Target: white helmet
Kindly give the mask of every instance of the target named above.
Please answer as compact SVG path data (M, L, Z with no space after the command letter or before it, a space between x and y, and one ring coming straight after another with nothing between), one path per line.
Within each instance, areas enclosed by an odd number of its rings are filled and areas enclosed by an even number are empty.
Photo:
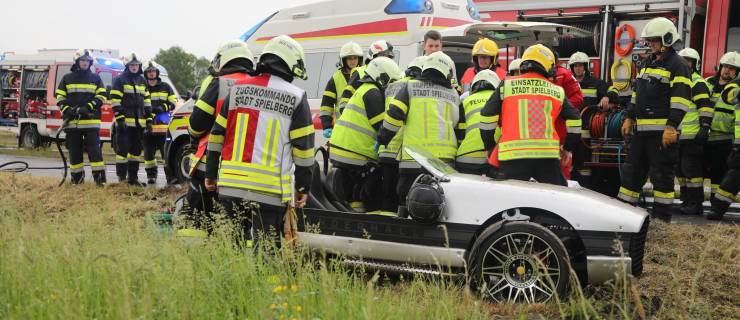
M414 68L416 68L420 70L422 69L425 61L426 61L427 57L428 56L419 56L415 58L408 64L407 69Z
M588 55L582 52L575 52L570 58L568 62L568 67L572 67L573 65L578 63L582 63L586 64L587 69L590 61Z
M740 69L740 56L737 52L732 51L725 53L720 59L720 67L723 65L727 65L733 67L737 69Z
M493 88L497 88L500 84L501 80L495 72L489 69L485 69L478 72L472 81L472 85L474 88L479 81L484 81L491 85Z
M303 48L297 41L286 35L280 35L270 40L264 47L261 57L268 53L276 56L280 59L285 62L292 74L300 79L307 80L308 76L304 63L305 59L305 54Z
M422 72L432 69L439 71L443 76L450 80L453 79L453 69L454 63L452 59L442 51L437 51L427 56L427 59L424 63L422 70Z
M89 61L91 62L94 60L89 50L85 49L79 49L74 53L73 57L73 61L76 62L80 59L84 59Z
M251 62L253 66L255 65L254 56L245 42L238 40L230 40L221 44L218 49L216 55L212 61L212 65L215 71L219 71L229 62L235 59L242 58Z
M508 70L508 72L511 73L514 71L519 71L520 69L521 59L518 58L513 60L509 63Z
M385 40L379 40L372 43L368 51L366 59L371 60L381 55L391 58L394 58L393 47L390 43Z
M651 20L646 24L642 31L641 36L642 39L656 38L660 38L664 47L670 47L678 41L681 40L676 27L669 19L663 17L659 17Z
M346 58L355 56L359 58L359 62L358 65L361 65L363 61L362 62L363 55L363 51L359 44L352 42L348 42L341 47L339 55L340 59L338 66L341 67L345 67L345 60Z
M678 52L679 56L680 56L686 59L693 59L695 64L691 66L691 70L697 69L700 64L700 62L701 58L699 54L695 49L691 48L685 48Z
M403 73L398 65L392 59L385 57L379 57L372 60L368 65L366 69L366 75L370 77L382 87L386 87L390 83L400 80L403 76Z
M122 59L125 66L129 66L131 64L137 64L141 65L142 62L139 59L136 53L132 52L127 55L122 58L124 59Z

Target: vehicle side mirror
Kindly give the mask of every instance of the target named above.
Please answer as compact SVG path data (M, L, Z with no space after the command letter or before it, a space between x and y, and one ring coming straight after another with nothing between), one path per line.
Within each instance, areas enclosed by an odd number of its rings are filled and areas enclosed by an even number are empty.
M193 99L197 99L197 94L192 94L194 93L190 90L188 90L185 94L180 97L184 100L188 100L192 98Z

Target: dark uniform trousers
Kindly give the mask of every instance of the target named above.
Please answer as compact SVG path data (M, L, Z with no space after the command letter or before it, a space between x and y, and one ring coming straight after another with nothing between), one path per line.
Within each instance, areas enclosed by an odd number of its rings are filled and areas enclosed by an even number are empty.
M682 202L695 203L700 203L704 201L703 184L703 170L702 166L703 154L703 145L699 143L691 142L680 144L678 169L676 171L678 179L681 183L681 198Z
M128 178L128 181L138 181L138 174L143 146L142 141L144 129L140 127L132 126L126 126L123 136L117 138L118 141L116 151L117 156L116 169L117 175L120 179L124 179Z
M679 148L677 143L666 148L662 147L662 134L650 134L646 135L636 135L631 139L626 162L622 168L622 186L634 195L629 199L620 198L634 205L637 201L648 176L654 187L655 196L654 213L665 215L670 214L670 206L673 202L675 166L679 157Z
M220 196L219 201L230 221L235 223L233 231L233 235L238 243L243 244L252 239L263 240L271 241L278 246L280 245L280 238L283 232L283 218L286 211L287 207L254 202L240 198L225 196Z
M69 153L71 168L72 166L71 179L72 183L81 183L84 179L84 166L74 170L75 165L83 165L83 159L84 151L87 151L88 159L91 164L103 162L100 140L99 128L89 128L87 129L65 129L66 139L65 143ZM93 175L96 182L104 182L105 168L103 163L101 168L93 166Z
M196 229L212 231L212 227L211 223L213 218L212 214L214 211L214 201L217 200L218 196L217 192L208 191L205 187L204 181L205 179L205 175L202 171L196 170L191 176L186 198L190 209L184 213Z
M710 141L706 143L704 147L703 166L704 169L703 176L711 179L712 193L714 195L716 189L728 171L727 160L732 150L733 140L723 140L721 141Z
M499 165L499 177L505 179L510 179L528 181L532 178L541 183L547 183L556 185L567 186L567 182L562 173L559 159L519 159L517 160L501 161Z
M726 163L728 167L728 171L721 181L716 193L711 200L711 204L712 208L715 213L724 214L727 210L734 200L735 196L740 190L740 151L736 150L733 150Z
M158 174L157 166L156 161L156 154L158 150L161 157L165 159L164 147L166 135L162 134L145 134L144 141L144 152L145 170L147 174L147 179L156 179Z

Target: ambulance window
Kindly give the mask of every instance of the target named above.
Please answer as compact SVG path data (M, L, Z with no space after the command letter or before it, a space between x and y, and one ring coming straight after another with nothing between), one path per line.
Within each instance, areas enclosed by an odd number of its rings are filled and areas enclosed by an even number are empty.
M328 52L324 54L323 65L320 73L318 87L319 85L319 93L323 94L325 88L330 79L338 68L337 66L339 62L339 52Z
M55 89L58 88L61 81L63 77L71 71L71 65L59 65L57 66L56 77L56 82Z
M294 84L306 91L307 97L310 99L315 99L319 97L319 86L320 76L322 72L322 66L324 55L323 53L308 53L306 56L305 66L308 73L308 80L296 79L294 80Z

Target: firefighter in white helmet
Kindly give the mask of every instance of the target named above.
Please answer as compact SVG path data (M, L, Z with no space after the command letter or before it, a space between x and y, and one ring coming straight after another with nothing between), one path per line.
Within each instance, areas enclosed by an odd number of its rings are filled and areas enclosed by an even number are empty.
M430 153L435 157L443 161L453 164L457 152L458 140L455 131L460 119L461 107L458 93L452 87L454 61L442 51L431 53L424 62L421 79L417 80L411 80L395 94L385 115L383 125L378 134L379 145L387 145L402 128L402 142L404 146L414 147ZM401 161L399 165L400 176L397 188L400 206L398 211L400 216L406 216L406 197L413 182L421 173L421 167L406 151L401 151ZM433 104L434 108L426 107Z
M362 194L375 194L379 196L381 192L362 192L376 188L366 188L365 183L369 181L374 181L378 179L367 179L370 174L379 175L377 169L371 172L370 168L375 167L378 160L378 152L376 138L385 113L385 97L384 93L389 84L399 80L403 77L402 71L394 61L386 57L379 57L372 60L366 69L365 76L360 81L362 83L345 107L344 112L335 124L335 134L330 141L331 150L330 158L335 168L341 169L346 185L348 199L341 199L347 201L354 210L372 212L380 209L381 198L375 197L366 197Z
M387 57L394 60L394 48L392 44L385 40L379 40L374 42L373 42L367 52L364 65L355 68L351 73L351 75L346 85L341 94L339 104L339 112L341 113L343 108L357 89L361 84L360 80L365 76L365 69L370 62L377 57Z
M143 147L142 143L144 132L151 132L152 124L150 95L147 89L146 81L142 75L142 62L135 53L131 53L123 58L126 70L114 80L110 94L112 106L115 115L116 171L119 182L126 182L131 185L138 186L144 186L138 180L138 174L140 163L142 159L141 155Z
M735 79L740 71L740 55L735 52L727 52L720 59L716 74L707 80L711 93L711 100L713 104L713 118L711 123L709 137L704 149L704 175L711 180L712 197L714 197L721 181L728 171L727 160L733 148L734 114L735 105L724 102L721 96L727 85Z
M243 227L241 236L248 237L253 224L256 234L266 235L283 230L283 219L286 208L292 200L294 206L301 207L306 203L312 179L312 167L314 163L314 130L306 92L292 83L295 78L306 80L305 55L302 46L289 36L281 35L270 40L264 47L257 66L258 75L239 80L234 84L220 109L209 138L207 167L205 184L209 191L218 192L219 200L228 215ZM258 211L244 205L249 202L259 205Z
M520 73L520 69L521 59L518 58L513 60L509 63L508 70L508 75L511 76L518 76Z
M331 79L327 83L322 99L320 111L320 117L323 130L323 134L326 139L330 138L332 133L334 121L339 118L339 99L342 91L346 86L351 74L352 70L359 66L363 65L363 51L359 44L352 42L348 42L341 47L339 57L338 70L334 72Z
M69 74L64 75L56 91L57 103L67 124L65 128L66 140L66 145L69 152L70 160L71 182L77 184L84 182L84 168L83 151L86 149L92 170L93 178L97 185L102 187L106 182L105 167L100 146L101 108L106 99L103 84L99 76L90 71L94 61L89 51L85 49L80 49L75 52L73 59L74 63Z
M679 52L679 56L683 57L689 65L692 71L691 78L691 104L680 126L680 136L679 161L676 174L680 187L680 195L682 203L680 209L682 214L703 215L703 208L702 204L704 200L703 153L704 145L708 138L713 115L713 105L710 99L710 92L706 80L701 77L699 73L701 59L699 53L691 48L685 48Z
M651 52L635 81L635 91L632 96L632 102L627 111L627 117L621 129L623 137L631 137L629 144L629 153L621 172L622 184L619 191L618 198L630 204L636 205L648 174L654 186L654 206L652 212L653 216L659 219L670 221L674 194L675 165L679 157L677 128L681 123L686 113L691 107L691 75L689 67L677 53L673 47L680 39L676 27L670 20L661 17L653 19L646 24L642 31L641 38L648 42Z
M190 182L187 197L189 205L193 211L189 212L189 217L198 229L207 228L213 209L213 204L216 193L206 189L204 184L209 136L208 134L216 121L218 110L224 102L229 89L235 82L249 78L250 74L254 74L255 66L254 56L245 43L239 40L229 40L220 45L212 62L212 67L216 75L206 84L204 79L205 88L201 88L202 93L198 97L189 120L189 130L191 142L195 150L191 160Z
M468 96L462 98L462 111L458 127L459 135L464 137L457 151L455 167L458 172L479 175L483 175L489 173L489 166L487 162L487 154L480 132L480 111L498 87L501 81L498 75L492 70L487 69L479 71L472 81L472 85Z

